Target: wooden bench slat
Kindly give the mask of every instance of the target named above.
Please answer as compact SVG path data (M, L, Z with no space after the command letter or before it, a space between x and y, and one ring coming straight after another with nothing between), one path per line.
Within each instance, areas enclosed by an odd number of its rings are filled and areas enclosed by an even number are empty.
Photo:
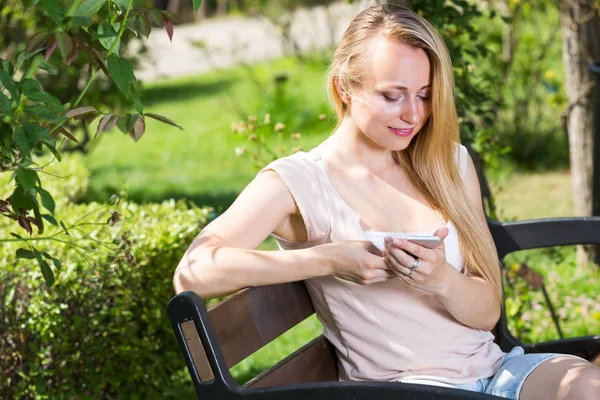
M334 348L322 334L268 370L260 374L247 383L246 386L254 388L293 384L316 382L338 381L337 369L337 365Z
M209 310L209 315L224 355L227 364L230 368L313 314L314 309L303 281L283 284L249 288L219 303Z

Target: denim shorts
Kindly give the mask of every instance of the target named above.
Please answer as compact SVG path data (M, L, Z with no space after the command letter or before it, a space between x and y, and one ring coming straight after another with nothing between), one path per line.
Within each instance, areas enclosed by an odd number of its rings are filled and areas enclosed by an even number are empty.
M490 377L480 379L472 383L466 384L458 384L442 383L430 381L405 379L400 382L430 384L489 394L510 399L518 400L523 384L530 373L538 366L545 361L555 357L566 356L580 358L572 355L553 353L538 353L524 354L524 350L521 346L516 346L505 356L499 369L496 374Z
M524 354L524 350L521 346L516 346L506 355L499 369L495 375L490 377L481 379L471 384L450 384L454 388L484 393L510 399L518 400L523 384L530 373L543 362L552 358L563 356L578 357L570 355L553 353L536 353Z

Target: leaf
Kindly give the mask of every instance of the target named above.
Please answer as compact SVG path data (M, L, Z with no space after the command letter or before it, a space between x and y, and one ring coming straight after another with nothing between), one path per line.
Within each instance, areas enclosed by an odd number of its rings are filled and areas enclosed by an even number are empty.
M2 93L0 93L0 111L11 117L15 116L14 115L11 104L10 100Z
M35 187L36 191L39 193L41 198L42 204L52 215L54 215L55 209L55 203L50 193L41 187Z
M24 111L40 119L44 120L53 121L57 120L59 116L51 109L47 107L39 105L29 106L24 108Z
M54 37L51 37L48 42L46 48L44 60L47 62L57 47L57 43Z
M82 27L87 28L91 26L93 22L92 18L85 16L74 16L71 21L71 26L74 27ZM89 1L85 1L82 3L86 3ZM103 2L106 0L102 0Z
M72 65L71 64L77 57L79 53L79 51L78 47L74 44L71 52L67 57L64 62L68 65Z
M54 145L48 142L43 142L43 143L53 154L58 160L59 162L62 161L62 157L60 153L54 146Z
M117 125L120 130L124 133L128 133L132 130L135 123L138 118L138 115L136 114L127 113L127 114L120 116Z
M42 218L43 218L49 222L53 225L58 226L58 224L56 220L52 215L46 214L41 214Z
M60 223L61 226L64 230L67 235L70 236L70 235L67 228L61 220Z
M130 130L129 135L133 138L135 142L138 142L139 140L143 135L145 131L145 122L143 117L139 115L135 122L132 129Z
M60 271L62 268L61 262L57 259L56 258L52 258L53 263L57 269L58 270Z
M30 196L25 192L21 186L16 186L11 196L11 205L14 211L23 208L26 210L30 210L33 208L34 204Z
M41 66L39 67L49 73L47 74L54 75L58 75L58 73L57 69L52 66L52 65L45 61L44 61L39 65Z
M164 22L163 21L163 17L161 13L158 9L149 9L147 13L154 24L159 27L162 27Z
M53 271L45 260L41 260L41 263L39 260L38 262L40 266L42 274L45 280L48 287L51 287L55 282L55 277Z
M27 10L27 9L32 7L38 4L40 0L23 0L24 9Z
M11 95L12 100L16 101L18 103L20 99L20 95L17 86L10 75L7 74L4 70L0 70L0 83L8 90Z
M134 107L139 114L142 115L144 114L143 110L143 106L140 100L137 96L134 96Z
M71 141L75 142L79 144L80 143L71 133L61 126L57 128L56 128L55 132L52 135L53 138L57 136L60 133L64 136L71 140Z
M194 11L196 14L201 5L202 1L203 0L193 0L193 5Z
M162 10L161 12L165 18L166 18L172 22L175 23L179 23L179 21L175 14L174 14L170 11L166 10Z
M16 253L16 257L19 259L33 259L36 257L34 252L32 252L32 251L20 248L21 249L17 249Z
M133 83L134 83L135 79L134 73L132 65L129 61L119 57L115 54L111 54L108 58L108 64L110 76L120 90L127 96L129 96L130 88Z
M12 76L14 71L12 63L8 60L1 60L2 68L5 72Z
M32 170L20 168L16 170L16 179L17 183L21 185L24 189L26 191L30 189L34 189L36 184L40 180L36 172Z
M68 111L65 115L68 118L80 119L83 116L92 113L98 113L98 112L94 107L88 106L83 106Z
M63 111L63 107L61 103L57 98L52 95L48 93L43 91L35 92L26 95L30 100L43 103L59 111Z
M57 25L62 25L62 21L64 16L64 11L61 5L59 0L43 0L42 3L44 9L49 16L54 20Z
M54 37L57 44L59 50L64 62L67 58L71 53L73 49L73 42L70 36L65 32L56 32Z
M89 17L93 17L100 9L106 2L106 0L84 0L80 5L75 12L75 16Z
M36 204L33 209L35 217L35 218L31 217L27 217L27 218L30 222L35 224L38 228L38 234L42 234L44 231L44 227L43 220L40 214L39 208L40 207Z
M34 143L30 143L28 138L23 127L18 125L14 133L15 142L17 147L22 154L29 154L33 148Z
M144 14L141 14L138 18L139 32L147 38L148 38L151 31L152 25L151 27L151 22L148 16Z
M171 22L172 21L166 20L164 24L166 30L170 40L172 43L173 31L173 26Z
M36 50L44 44L47 39L48 39L49 35L48 33L37 33L30 39L25 50L25 52L30 53Z
M118 55L120 47L120 40L118 37L118 29L121 27L119 23L112 25L107 21L102 21L98 27L98 32L100 36L98 39L103 47L108 50L110 50L114 42L118 39L116 44L113 50L114 53ZM119 27L115 29L115 25Z
M40 91L42 91L42 89L38 82L32 79L25 79L21 84L21 89L23 94L26 96L29 94Z
M102 132L111 130L116 124L119 118L118 116L109 113L104 116L99 122L95 138Z
M180 130L184 130L182 127L171 120L163 116L157 114L151 113L146 113L143 115L154 119L167 124L171 125L180 129Z

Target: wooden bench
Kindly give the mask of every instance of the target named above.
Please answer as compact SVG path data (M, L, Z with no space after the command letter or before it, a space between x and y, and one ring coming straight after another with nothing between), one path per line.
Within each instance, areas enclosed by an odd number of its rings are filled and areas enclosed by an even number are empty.
M304 283L296 282L245 289L207 310L201 298L193 292L184 292L174 297L169 304L169 316L199 399L308 399L347 400L374 399L491 399L500 397L433 386L387 382L338 382L336 356L331 344L322 335L242 386L235 382L228 369L315 313ZM501 223L488 220L500 259L515 251L553 246L583 244L600 244L600 217L584 218L563 218ZM600 359L600 335L572 338L529 345L522 344L508 331L505 310L494 331L497 343L505 352L517 344L523 346L526 352L554 352L577 355L591 361Z

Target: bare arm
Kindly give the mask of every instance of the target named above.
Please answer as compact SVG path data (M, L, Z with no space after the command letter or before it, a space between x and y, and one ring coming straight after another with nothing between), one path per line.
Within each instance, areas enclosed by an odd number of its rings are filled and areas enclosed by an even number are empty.
M482 278L464 275L451 266L446 260L443 242L434 249L427 249L402 239L395 239L391 247L391 241L386 239L386 249L383 256L401 273L400 278L410 285L426 291L437 296L451 314L460 322L473 328L490 331L495 326L500 316L500 305L490 284ZM474 205L478 217L485 221L485 215L483 210L479 185L473 163L469 155L464 182L469 200ZM409 278L410 268L414 261L413 255L421 261L420 265ZM444 239L448 234L448 229L444 227L437 230L434 234ZM487 233L491 238L491 234L488 229Z
M284 251L264 251L254 250L267 237L290 215L297 213L297 205L282 179L274 171L263 171L243 191L228 210L204 228L185 253L176 270L173 281L175 292L194 291L204 298L217 297L234 292L242 288L295 281L331 274L366 285L396 276L387 267L381 258L369 252L374 246L368 242L342 242L325 244L305 249Z
M479 329L489 331L493 329L500 317L501 310L498 300L495 296L491 284L479 277L474 277L461 274L453 266L448 265L448 273L446 284L437 296L455 318L464 324ZM480 187L472 159L467 153L468 160L466 174L464 181L468 196L471 203L477 211L477 217L481 218L486 227L485 216L482 204ZM490 231L486 230L490 240L493 242Z

